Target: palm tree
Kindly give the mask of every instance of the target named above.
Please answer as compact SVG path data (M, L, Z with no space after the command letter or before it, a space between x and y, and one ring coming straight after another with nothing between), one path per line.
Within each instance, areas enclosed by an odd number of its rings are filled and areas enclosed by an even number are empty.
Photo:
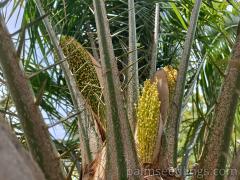
M0 172L1 176L2 177L6 179L16 179L18 178L30 180L43 180L44 176L41 170L40 169L27 152L23 148L15 136L11 131L11 130L6 122L6 121L1 114L0 118L1 136L1 140L0 144L4 146L2 146L1 154L3 158L2 159L1 163L1 167L8 166L8 168L2 168ZM21 164L21 166L18 165Z
M46 13L40 12L34 1L14 1L14 8L8 8L13 14L17 13L18 7L22 7L24 11L23 17L16 20L22 24L21 30L11 35L15 38L16 48L29 79L44 119L49 125L49 129L60 125L65 136L61 139L55 137L51 138L60 154L59 158L62 162L68 178L81 176L81 168L84 173L89 173L104 156L104 150L107 145L107 155L113 153L116 161L105 163L115 168L112 176L120 177L119 172L125 179L127 171L123 168L130 167L137 168L137 162L132 140L132 135L129 131L127 118L123 114L129 113L124 109L128 98L125 92L128 88L130 79L126 77L129 69L128 56L131 52L128 45L129 35L128 14L134 9L128 7L128 2L111 0L105 2L112 42L111 48L107 48L115 57L111 56L114 75L104 76L109 78L114 77L113 85L119 87L116 94L121 94L116 98L113 94L108 92L106 82L103 90L107 113L106 117L101 120L92 110L85 106L84 89L80 89L80 96L74 98L72 91L79 91L76 86L69 86L70 81L65 71L69 71L68 66L64 65L65 59L59 56L60 61L55 61L57 55L52 51L61 48L53 40L48 28L42 21L46 21L46 15L50 22L56 39L61 35L74 37L86 49L96 57L100 56L103 69L105 63L102 52L108 53L103 43L105 37L109 38L109 29L107 36L100 34L102 28L95 19L96 11L93 6L93 2L89 0L83 1L60 0L54 1L47 0L41 3ZM237 73L233 67L237 65L229 60L236 36L237 21L239 2L217 2L203 1L201 7L197 24L195 37L189 55L189 63L182 72L186 74L185 83L178 79L178 84L186 85L181 86L182 98L179 102L183 113L178 113L175 118L182 119L179 128L167 132L163 135L161 148L165 146L169 149L171 153L162 154L162 158L172 161L170 157L175 154L175 165L181 165L181 171L192 167L193 163L200 161L200 168L210 168L211 161L208 157L219 159L219 163L214 163L212 168L224 168L227 163L226 157L232 157L237 151L239 132L239 107L235 98L233 111L223 120L219 116L223 100L227 91L230 97L237 97L236 91L237 87L230 89L228 83L237 81L229 81L224 73L229 62L230 66L227 72ZM184 42L186 37L194 2L186 0L171 2L141 0L135 2L136 33L137 37L134 50L137 50L140 87L149 75L149 64L153 53L157 54L157 67L162 67L170 64L181 72L180 59L184 51ZM25 139L30 139L20 126L18 117L15 112L16 98L14 99L11 92L2 91L1 110L5 115L13 130L21 142L28 148ZM154 36L155 3L159 3L160 9L161 29L158 44L157 52L152 51ZM168 145L170 136L179 136L178 146ZM120 113L111 113L117 115L113 123L110 117L110 107L117 107ZM131 146L123 146L122 152L116 152L116 143L126 144L128 139ZM126 163L125 154L134 159L132 166ZM220 122L225 122L226 130L216 127ZM178 127L177 122L169 121L168 127ZM101 146L106 127L107 143ZM98 152L93 152L92 146L99 144ZM112 128L119 124L121 125L118 132ZM115 97L118 104L114 105L110 103ZM222 136L215 137L216 134L224 134L227 139L221 138ZM167 162L164 168L168 169L172 164ZM116 140L116 136L111 136L112 133L122 138ZM88 109L86 114L81 113L83 109ZM221 156L221 151L229 156ZM6 80L2 78L3 88ZM80 133L80 142L78 138L78 129ZM217 154L208 152L216 150ZM211 144L215 140L220 143ZM80 162L85 162L82 168ZM113 151L109 151L110 144ZM220 148L221 142L225 145ZM225 110L230 106L225 105ZM171 107L170 112L175 110ZM119 92L121 86L122 92ZM212 177L203 177L207 179Z

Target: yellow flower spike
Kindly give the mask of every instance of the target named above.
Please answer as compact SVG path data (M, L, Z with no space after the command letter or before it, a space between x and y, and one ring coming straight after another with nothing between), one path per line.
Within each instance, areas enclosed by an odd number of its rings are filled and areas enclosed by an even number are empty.
M89 54L86 49L83 48L82 45L73 38L68 36L62 36L60 40L60 46L62 47L64 55L66 56L69 66L70 69L74 76L75 76L76 82L80 91L81 91L84 97L87 101L95 113L99 115L102 121L105 117L103 99L99 81L94 67L92 63L92 60Z
M142 93L139 99L137 107L137 148L138 156L140 160L141 164L146 163L152 163L153 159L153 153L155 148L157 135L158 131L158 127L160 110L160 102L158 98L157 83L150 83L150 80L146 80L144 84L144 89L143 87Z
M169 99L171 103L174 93L176 84L177 76L177 70L175 69L170 65L169 65L167 66L166 66L163 68L166 73L167 77L169 92Z

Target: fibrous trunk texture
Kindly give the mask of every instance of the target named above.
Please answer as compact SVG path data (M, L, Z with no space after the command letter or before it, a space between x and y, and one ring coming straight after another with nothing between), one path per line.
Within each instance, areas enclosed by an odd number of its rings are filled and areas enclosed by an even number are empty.
M136 111L135 106L137 102L138 96L138 88L139 84L138 71L138 65L137 46L136 28L135 11L135 7L134 0L128 0L129 23L129 46L128 65L128 75L127 75L129 83L128 84L127 100L128 104L127 106L128 108L128 116L131 128L133 133L134 133L136 124Z
M182 110L182 101L183 99L185 86L187 70L188 68L189 60L191 49L192 44L194 39L197 23L199 13L202 0L196 0L192 13L190 24L185 41L184 47L180 64L177 80L175 95L174 94L173 102L171 102L170 107L169 117L166 126L166 132L168 144L166 155L166 157L168 157L170 166L176 166L177 157L177 153L178 133Z
M206 143L200 161L200 169L204 169L207 170L209 175L204 176L203 179L211 180L216 178L219 179L224 179L224 175L220 176L219 170L224 169L226 165L231 136L233 125L235 112L237 107L239 94L240 90L240 37L238 33L236 44L232 52L232 56L229 62L225 78L224 79L215 109L212 125L208 135ZM213 173L217 170L217 174Z
M107 117L107 152L106 175L106 179L139 179L139 175L134 176L133 173L128 173L129 171L133 171L139 168L133 137L128 119L126 110L123 103L123 94L121 91L121 86L120 81L118 75L118 71L115 56L113 51L113 47L111 39L110 31L108 22L106 12L104 1L100 0L94 0L94 9L98 35L101 62L103 71L104 81L104 97L106 105Z
M160 26L159 28L160 20L160 4L158 3L156 3L155 12L155 20L154 31L154 35L152 49L151 55L150 70L150 76L153 76L156 70L157 64L158 45L159 36L159 32Z
M81 143L80 144L82 162L82 166L85 168L92 160L92 155L90 146L89 141L86 130L87 130L87 125L84 123L87 122L87 117L86 115L88 112L83 95L81 93L78 89L77 83L76 83L74 78L70 70L67 62L64 62L60 64L62 69L63 69L68 88L70 92L71 96L75 109L80 111L81 112L78 116L79 137ZM44 24L47 30L48 34L56 52L57 56L59 60L64 60L65 58L64 54L60 46L59 47L59 42L51 24L48 17L47 17L43 19ZM37 7L41 16L43 16L45 13L40 0L35 0L36 4Z
M0 64L10 92L12 98L16 106L17 111L27 140L28 145L32 155L39 165L43 171L47 179L55 180L59 180L64 179L63 171L62 171L60 162L57 157L57 153L55 148L52 143L48 130L45 124L41 113L38 107L34 101L34 95L31 87L23 71L18 58L9 34L6 28L5 22L0 14Z
M228 178L228 180L239 180L240 178L240 172L239 174L240 170L240 148L237 153L234 157L231 163L230 169L231 171L231 173L229 173Z
M24 179L25 180L45 180L44 175L41 170L36 163L31 157L25 150L18 141L16 137L11 131L7 124L1 115L0 116L0 155L1 159L0 164L0 175L1 179L8 180Z

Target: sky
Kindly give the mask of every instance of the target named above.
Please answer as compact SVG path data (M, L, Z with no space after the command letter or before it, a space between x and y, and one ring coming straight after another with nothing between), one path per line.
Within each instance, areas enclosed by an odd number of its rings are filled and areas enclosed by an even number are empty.
M23 14L23 8L19 7L11 14L11 12L13 8L13 0L9 0L11 1L0 11L1 13L4 17L9 33L11 34L15 32L20 29L21 25L22 18ZM54 138L61 139L65 136L65 132L62 126L63 125L58 125L51 128L49 130L51 134ZM50 123L49 121L47 122L46 118L47 116L45 112L42 112L43 116L44 118L45 116L46 123ZM13 37L13 40L15 43L18 36L18 35L17 35ZM41 53L39 51L39 57L41 57ZM2 0L0 0L1 3Z

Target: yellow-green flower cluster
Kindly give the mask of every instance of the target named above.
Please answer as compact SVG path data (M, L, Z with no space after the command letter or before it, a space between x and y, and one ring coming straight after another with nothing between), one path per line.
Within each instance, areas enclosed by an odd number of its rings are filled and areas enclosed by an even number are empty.
M173 66L167 65L169 66L166 66L163 68L167 75L168 86L169 90L169 95L170 103L172 99L175 91L176 82L177 78L177 70L172 67Z
M74 38L67 36L62 36L60 42L60 46L62 47L64 55L66 56L69 66L69 67L75 78L79 89L82 93L84 97L92 108L94 112L100 116L100 118L104 118L104 107L102 95L102 90L101 90L99 81L97 77L97 74L94 67L92 63L92 60L89 54L85 48L78 42Z
M151 83L150 80L146 80L144 84L144 88L143 88L141 96L139 98L137 108L137 150L139 158L141 164L148 163L152 163L153 159L153 153L155 148L157 137L159 121L160 113L160 102L158 98L157 83Z

